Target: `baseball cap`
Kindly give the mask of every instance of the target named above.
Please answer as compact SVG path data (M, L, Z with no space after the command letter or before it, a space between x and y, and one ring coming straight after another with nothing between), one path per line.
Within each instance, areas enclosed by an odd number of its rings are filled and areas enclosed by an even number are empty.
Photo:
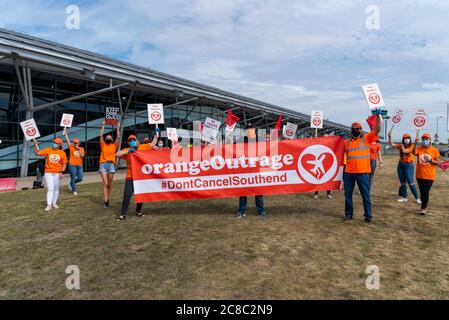
M426 133L422 135L422 139L431 139L431 135L428 133Z
M76 138L73 140L74 145L75 144L79 144L80 142L80 140Z
M353 122L355 123L352 123L351 128L360 128L361 130L362 126L361 123L357 122Z
M61 138L56 138L52 141L57 144L62 144L63 142Z
M132 135L128 136L127 142L128 141L133 140L137 140L137 137L135 135Z

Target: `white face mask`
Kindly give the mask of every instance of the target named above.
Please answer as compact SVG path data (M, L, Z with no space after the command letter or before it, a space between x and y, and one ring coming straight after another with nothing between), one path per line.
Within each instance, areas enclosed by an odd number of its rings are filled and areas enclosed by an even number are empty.
M404 144L408 144L412 141L410 139L404 139Z

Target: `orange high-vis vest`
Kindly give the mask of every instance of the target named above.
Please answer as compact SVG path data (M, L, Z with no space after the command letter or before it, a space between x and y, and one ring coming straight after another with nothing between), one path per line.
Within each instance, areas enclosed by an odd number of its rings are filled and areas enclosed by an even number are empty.
M365 143L365 136L362 136L362 138L353 140L353 139L346 141L345 156L346 154L346 162L345 173L371 173L370 158L370 146Z

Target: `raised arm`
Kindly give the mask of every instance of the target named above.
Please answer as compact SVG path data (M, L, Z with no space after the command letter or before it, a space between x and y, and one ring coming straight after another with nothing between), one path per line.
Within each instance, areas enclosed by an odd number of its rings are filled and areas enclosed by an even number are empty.
M120 122L117 123L116 133L116 137L115 144L117 145L119 144L120 136L121 136L120 133Z
M68 147L72 146L71 145L67 130L66 126L65 128L64 126L64 135L66 139Z
M379 167L382 168L383 160L381 150L381 149L380 147L377 151L377 155L379 160Z
M104 143L103 135L104 133L105 125L105 121L103 121L102 124L101 131L100 129L100 134L99 139L100 137L100 143Z
M33 139L34 148L34 152L36 156L39 156L39 150L40 152L37 141L35 140L37 139Z
M416 136L418 137L416 137L414 145L412 150L412 154L416 156L417 155L416 152L416 148L419 142L419 135Z

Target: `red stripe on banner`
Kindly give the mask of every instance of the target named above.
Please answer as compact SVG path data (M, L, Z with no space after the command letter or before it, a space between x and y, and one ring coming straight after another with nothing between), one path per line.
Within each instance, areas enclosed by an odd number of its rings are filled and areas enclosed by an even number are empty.
M204 147L182 148L166 150L137 151L131 156L135 196L136 202L149 202L171 200L181 200L246 196L273 194L301 193L328 190L339 190L341 186L341 177L343 169L343 139L338 136L273 142L250 143L227 145L211 145Z

